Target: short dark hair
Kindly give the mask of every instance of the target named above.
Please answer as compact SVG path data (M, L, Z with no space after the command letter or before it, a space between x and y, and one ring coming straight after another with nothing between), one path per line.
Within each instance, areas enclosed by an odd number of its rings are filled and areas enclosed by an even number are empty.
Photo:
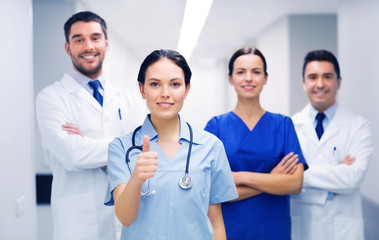
M64 25L64 30L66 41L68 44L69 42L69 38L71 27L73 24L79 21L89 22L93 21L98 22L101 26L106 40L107 38L108 40L107 33L107 28L106 23L103 18L92 12L88 11L81 11L83 12L79 12L73 15L68 19Z
M185 79L184 78L186 87L190 82L190 78L191 80L192 73L188 64L184 57L179 53L177 51L171 50L166 50L162 49L160 50L156 50L151 53L145 58L140 67L137 80L139 81L143 86L145 82L146 72L149 66L150 66L156 62L163 58L166 58L172 61L179 67L183 70Z
M308 52L304 59L304 60L302 72L303 79L305 76L305 70L308 63L314 61L326 61L332 63L337 76L337 79L340 79L340 70L338 61L334 54L332 52L322 49L320 50L316 50Z
M229 71L228 75L231 76L232 76L234 65L234 63L239 56L251 54L256 55L260 57L263 63L264 72L266 76L268 75L267 70L267 64L264 55L256 48L248 47L244 47L239 49L232 55L232 56L229 61L228 69Z

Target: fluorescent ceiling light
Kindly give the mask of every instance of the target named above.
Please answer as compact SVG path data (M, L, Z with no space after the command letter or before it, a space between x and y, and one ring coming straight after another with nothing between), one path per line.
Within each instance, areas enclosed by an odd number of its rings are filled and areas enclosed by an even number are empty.
M212 4L213 0L187 0L186 5L180 36L177 50L185 57L188 61L191 55L193 50L195 47L199 36L207 18L210 9Z

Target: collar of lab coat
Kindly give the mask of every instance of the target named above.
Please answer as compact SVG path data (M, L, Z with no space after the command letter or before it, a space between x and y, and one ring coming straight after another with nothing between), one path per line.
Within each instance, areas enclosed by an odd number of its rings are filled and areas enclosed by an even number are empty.
M74 94L81 98L88 103L93 107L101 113L103 109L92 95L82 86L69 74L66 73L61 81L63 86L66 90L72 94ZM107 81L105 81L105 83L103 87L104 91L103 102L103 107L108 105L120 91L119 89L113 86Z
M327 128L326 128L322 137L319 142L314 128L313 119L309 118L309 113L311 105L309 103L301 112L294 117L294 123L304 130L305 134L307 134L312 140L314 142L319 146L326 142L336 134L341 131L348 126L348 121L346 112L339 104L337 107L336 112L333 118L330 122Z

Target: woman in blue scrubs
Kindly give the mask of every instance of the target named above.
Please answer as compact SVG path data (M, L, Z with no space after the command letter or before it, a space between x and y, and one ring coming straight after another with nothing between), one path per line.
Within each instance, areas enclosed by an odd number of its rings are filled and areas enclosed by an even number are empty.
M245 240L255 239L290 240L290 227L289 194L299 193L302 185L303 170L307 168L291 119L285 116L266 111L260 104L260 95L268 78L266 62L263 55L258 49L250 48L240 48L231 58L229 64L229 83L233 85L238 97L237 104L233 111L212 118L207 124L205 129L218 137L224 144L237 189L240 197L235 201L221 204L228 239Z
M222 142L213 135L203 130L191 127L180 117L179 112L183 105L184 100L190 89L191 71L185 59L178 52L170 50L156 50L146 57L141 66L138 77L140 93L145 100L150 113L146 118L141 128L134 135L135 145L142 146L142 151L134 151L130 156L133 173L131 174L125 162L125 155L128 148L132 146L133 133L115 139L109 146L109 161L107 169L109 176L109 191L106 198L106 205L114 205L116 215L123 225L121 239L226 239L225 231L221 209L221 202L229 201L238 197L231 172ZM187 158L190 151L190 156L188 176L192 179L192 188L184 189L179 186L179 181L185 174Z

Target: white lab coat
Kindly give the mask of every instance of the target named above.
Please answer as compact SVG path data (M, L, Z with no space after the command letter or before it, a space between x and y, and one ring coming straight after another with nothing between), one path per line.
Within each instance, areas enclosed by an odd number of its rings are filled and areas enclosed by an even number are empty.
M106 169L100 168L107 165L108 144L116 137L133 131L135 127L142 124L146 114L146 108L137 92L126 89L117 88L107 82L103 85L104 93L103 108L91 94L74 79L69 74L65 74L61 80L43 89L36 98L36 114L42 139L42 144L46 152L47 159L51 166L53 175L51 203L54 225L54 240L101 240L105 239L110 240L115 239L114 209L103 205L108 181ZM75 135L70 135L63 131L61 125L67 122L72 123L81 129L83 136Z
M372 135L369 122L359 116L355 116L337 105L336 113L325 130L322 139L318 140L313 122L309 115L309 104L302 111L294 115L293 120L303 153L310 168L304 174L303 187L300 195L291 195L292 240L364 240L364 233L360 193L359 186L363 179L371 157L373 149ZM351 165L340 164L349 153L356 158L355 162Z

